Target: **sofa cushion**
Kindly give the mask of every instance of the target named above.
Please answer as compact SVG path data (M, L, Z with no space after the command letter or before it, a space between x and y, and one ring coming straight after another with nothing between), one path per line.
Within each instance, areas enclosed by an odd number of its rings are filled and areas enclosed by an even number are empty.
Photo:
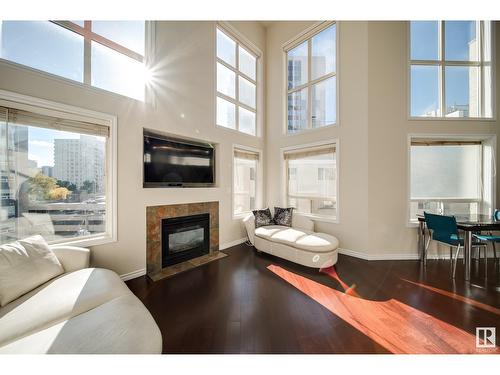
M325 233L312 233L301 237L297 240L293 246L302 250L313 252L328 252L337 249L339 243L336 237L330 235Z
M273 218L269 209L270 208L265 208L267 209L259 210L254 210L252 211L254 215L255 219L255 228L258 228L262 226L266 226L274 224Z
M130 291L117 274L109 270L101 269L86 268L81 270L66 274L50 281L10 303L0 309L0 347L19 338L47 328L53 325L71 318L88 311L119 296L130 295Z
M151 315L142 303L131 292L110 300L93 309L53 325L0 347L0 354L16 353L35 354L43 353L70 354L76 353L81 354L153 354L161 352L162 344L162 338L159 329Z
M256 229L255 230L255 235L262 238L266 239L271 240L272 236L278 232L283 230L288 229L288 227L276 225L271 225L267 226L263 226Z
M45 240L39 234L25 239L6 244L0 246L0 306L4 306L19 297L64 272L64 270L57 258L48 246Z
M292 207L288 208L274 207L274 215L273 219L276 225L281 225L291 227L292 225L292 217L294 208Z

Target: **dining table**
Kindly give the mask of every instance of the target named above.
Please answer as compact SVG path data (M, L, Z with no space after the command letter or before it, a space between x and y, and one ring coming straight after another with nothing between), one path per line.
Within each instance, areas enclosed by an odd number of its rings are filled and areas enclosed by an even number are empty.
M500 231L500 221L494 219L492 215L478 214L445 214L448 216L454 216L456 219L458 229L464 231L464 277L466 281L470 282L471 278L471 256L473 233L477 233L485 231ZM418 245L420 253L420 259L425 264L427 256L427 249L429 242L426 236L431 236L426 230L425 219L423 214L416 214L419 223L418 236Z

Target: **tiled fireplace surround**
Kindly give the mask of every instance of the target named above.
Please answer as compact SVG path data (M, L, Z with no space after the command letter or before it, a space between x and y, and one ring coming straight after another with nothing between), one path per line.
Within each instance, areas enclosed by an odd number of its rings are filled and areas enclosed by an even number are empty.
M147 241L146 251L147 257L147 274L153 281L197 266L219 258L225 254L219 252L219 202L202 202L196 203L150 206L146 207ZM168 267L162 269L162 252L161 223L162 219L194 215L206 213L210 214L210 253L207 255Z

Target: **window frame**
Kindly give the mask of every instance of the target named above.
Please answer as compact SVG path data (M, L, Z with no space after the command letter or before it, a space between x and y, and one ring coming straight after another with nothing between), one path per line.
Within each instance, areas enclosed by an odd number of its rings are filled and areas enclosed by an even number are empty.
M322 21L313 25L282 45L283 53L283 65L284 75L283 79L284 115L284 119L283 134L287 136L293 136L322 130L340 126L340 99L339 101L340 75L339 46L340 22L336 21ZM335 71L315 79L311 81L311 40L312 38L332 25L336 25L335 48ZM312 86L333 77L337 78L335 86L336 90L336 122L320 127L312 128ZM288 52L308 40L308 79L306 83L292 89L288 89ZM309 89L307 101L308 105L307 112L307 128L296 132L288 132L288 94L299 91L305 88Z
M0 105L12 108L26 110L42 114L80 121L93 122L109 127L109 136L107 140L105 149L106 155L105 167L106 183L106 229L105 233L92 235L81 238L76 237L54 241L50 241L49 244L84 246L82 247L101 245L118 241L117 228L117 117L113 115L47 100L11 92L0 89Z
M437 60L411 60L411 21L407 21L407 100L407 119L410 121L464 121L495 122L497 117L496 110L496 41L495 22L491 21L491 113L492 117L484 117L485 110L484 95L485 88L484 83L484 72L483 74L484 60L483 52L484 46L483 39L484 21L480 21L479 32L480 44L479 42L480 57L479 61L463 61L445 60L445 20L438 20L438 39L439 55ZM475 117L448 117L444 114L446 106L445 79L445 69L447 66L468 67L478 67L480 72L480 89L478 93L480 97L480 110L481 116ZM439 116L412 116L411 111L411 69L412 65L431 66L437 66L439 69L438 75L439 93Z
M62 21L48 20L50 22L83 36L84 38L84 69L82 82L70 79L63 76L9 60L0 57L0 63L8 65L18 69L30 71L41 75L47 78L64 83L96 92L114 95L130 100L135 100L141 102L150 102L154 99L150 97L147 83L144 87L144 101L127 96L123 94L91 85L91 40L88 40L83 33L87 33L86 29L70 21ZM143 56L117 43L90 31L97 39L93 40L128 57L134 58L123 52L128 51L137 57L142 56L142 62L146 67L150 66L152 57L155 55L156 30L155 21L145 21L145 55ZM92 21L83 21L87 23Z
M261 69L262 52L250 41L230 25L226 22L215 22L214 33L214 83L214 121L215 127L252 137L261 137L262 132L261 127L260 101L262 96L261 89L262 78ZM235 99L217 91L217 65L218 63L231 70L235 75ZM235 68L221 59L217 55L217 33L218 29L222 32L236 44L235 52ZM217 98L219 97L235 105L235 128L226 127L217 123ZM239 78L240 76L255 85L255 109L239 101ZM255 80L239 70L239 45L243 48L255 58ZM251 134L244 132L239 129L239 106L255 114L255 134Z
M493 151L493 155L496 155L497 149L497 138L496 134L408 134L407 141L407 195L406 226L410 228L418 227L418 220L411 217L411 203L424 201L429 202L462 203L479 203L479 213L482 213L484 208L482 206L485 201L485 189L491 190L491 200L490 205L496 208L496 179L493 175L490 181L483 181L485 173L484 146L489 142ZM412 199L411 194L411 146L412 140L420 139L429 139L447 141L480 141L482 146L481 155L480 173L483 187L480 199L473 198L469 199L458 198L426 199ZM496 158L493 162L492 169L496 170Z
M235 159L234 154L236 150L240 150L258 154L257 168L255 176L256 180L256 192L255 201L256 209L262 206L263 200L263 151L260 149L248 146L237 144L233 144L231 150L231 194L231 213L233 220L239 220L249 214L252 211L243 212L239 213L235 213L234 197L235 197L234 181L235 169Z
M340 143L338 138L334 138L325 141L321 141L285 147L280 149L280 167L282 175L281 180L282 184L281 203L283 207L288 207L288 169L287 162L285 159L285 154L290 151L303 150L310 148L332 145L335 147L336 173L336 215L335 217L310 213L305 213L297 211L300 215L307 217L315 221L339 224L341 215L340 204L340 182L339 184L340 176Z

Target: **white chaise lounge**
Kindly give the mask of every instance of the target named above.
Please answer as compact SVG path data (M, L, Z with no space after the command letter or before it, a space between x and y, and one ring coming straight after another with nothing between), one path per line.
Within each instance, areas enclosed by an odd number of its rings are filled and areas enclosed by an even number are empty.
M247 215L243 220L248 236L249 240L257 250L271 254L308 267L319 268L323 268L332 266L337 262L338 252L338 240L334 236L323 233L314 232L314 222L307 217L293 212L292 221L292 227L277 225L262 226L256 229L254 215L252 214Z
M89 268L89 249L66 246L49 246L64 269L64 273L44 283L0 308L0 353L18 353L29 354L52 353L119 353L124 354L145 353L162 353L162 339L160 330L149 312L141 302L128 288L115 272L105 269ZM5 286L7 281L0 277Z

